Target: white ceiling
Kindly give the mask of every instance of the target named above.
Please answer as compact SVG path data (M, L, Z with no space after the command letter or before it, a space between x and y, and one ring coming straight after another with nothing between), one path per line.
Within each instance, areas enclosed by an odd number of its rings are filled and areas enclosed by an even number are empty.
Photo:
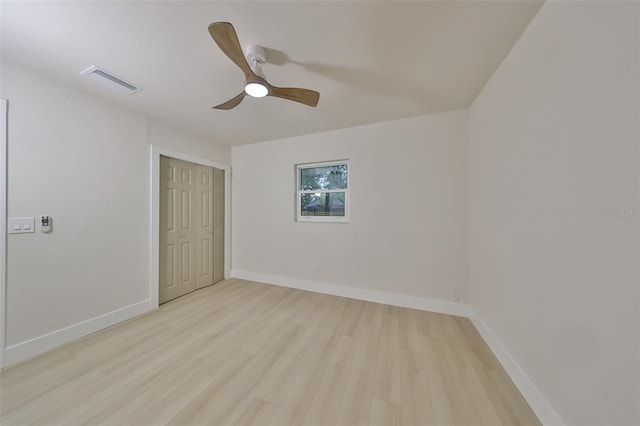
M541 1L348 1L230 1L123 1L33 2L4 0L0 2L2 59L18 63L144 114L220 143L235 145L317 132L466 107L470 105L541 6ZM242 45L257 44L268 48L267 64L263 70L272 85L314 89L321 93L317 108L275 98L246 99L234 110L224 111L210 108L237 95L243 88L243 73L219 49L207 31L208 24L217 21L233 22ZM110 90L79 74L91 65L97 65L145 90L129 96Z

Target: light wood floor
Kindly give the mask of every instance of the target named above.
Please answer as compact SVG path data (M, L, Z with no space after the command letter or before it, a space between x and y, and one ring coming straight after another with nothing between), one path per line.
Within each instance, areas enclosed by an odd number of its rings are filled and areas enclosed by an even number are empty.
M66 346L1 372L1 425L27 424L194 425L454 425L536 425L540 423L467 319L300 291L239 280L229 280L165 304L159 309Z

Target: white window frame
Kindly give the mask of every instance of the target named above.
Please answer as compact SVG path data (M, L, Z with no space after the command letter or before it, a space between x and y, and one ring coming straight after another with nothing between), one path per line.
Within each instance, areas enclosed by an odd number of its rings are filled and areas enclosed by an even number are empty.
M350 212L350 196L351 166L349 160L337 160L335 161L297 164L295 168L296 176L296 220L299 222L314 222L337 223L348 223ZM337 165L346 165L348 170L347 179L347 187L344 189L322 190L304 190L300 189L301 185L301 170L311 168L336 166ZM307 193L337 193L340 192L345 192L345 211L344 216L303 216L301 213L301 195Z

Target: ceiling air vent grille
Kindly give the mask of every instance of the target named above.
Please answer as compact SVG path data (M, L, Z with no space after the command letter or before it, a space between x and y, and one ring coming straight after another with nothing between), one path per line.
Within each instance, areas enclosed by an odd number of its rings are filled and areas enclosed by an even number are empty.
M103 69L94 65L81 72L81 74L91 78L96 81L103 83L126 93L129 95L138 92L142 89L126 81Z

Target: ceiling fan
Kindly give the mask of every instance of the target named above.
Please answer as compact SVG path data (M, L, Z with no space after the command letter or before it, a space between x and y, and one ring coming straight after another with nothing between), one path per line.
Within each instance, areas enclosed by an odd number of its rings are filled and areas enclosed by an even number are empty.
M272 96L298 102L313 107L317 105L319 98L319 93L310 89L277 87L268 83L262 71L261 65L266 61L266 53L263 47L251 45L246 48L246 59L234 28L230 22L213 22L208 28L210 34L220 48L245 74L245 86L243 91L232 99L214 107L216 109L228 110L237 106L245 96L259 97Z

